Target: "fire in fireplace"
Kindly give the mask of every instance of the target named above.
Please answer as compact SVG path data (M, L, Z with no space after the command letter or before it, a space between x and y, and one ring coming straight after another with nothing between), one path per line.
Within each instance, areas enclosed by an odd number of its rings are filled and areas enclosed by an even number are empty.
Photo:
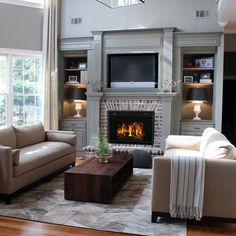
M152 145L154 137L154 111L108 111L108 141L111 143L137 144L141 144Z

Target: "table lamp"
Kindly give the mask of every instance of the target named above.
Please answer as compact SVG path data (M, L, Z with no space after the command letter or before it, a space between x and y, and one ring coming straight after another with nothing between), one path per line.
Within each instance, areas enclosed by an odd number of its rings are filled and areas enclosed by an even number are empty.
M81 115L80 113L82 109L82 101L85 100L86 100L86 89L84 88L72 87L74 88L69 88L66 94L66 99L70 100L74 100L72 101L75 102L76 106L75 104L75 109L77 113L77 114L73 116L76 117L81 117Z
M194 110L195 116L193 119L194 120L201 120L201 117L200 119L199 115L201 111L201 104L208 101L208 97L207 90L206 88L190 88L188 92L187 99L188 101L193 103L194 107L193 112Z

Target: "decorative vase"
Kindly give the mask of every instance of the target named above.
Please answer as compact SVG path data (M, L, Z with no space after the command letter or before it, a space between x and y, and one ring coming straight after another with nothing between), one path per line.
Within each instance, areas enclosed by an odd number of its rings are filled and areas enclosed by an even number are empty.
M109 145L109 150L108 148L107 153L102 153L97 150L96 156L97 156L100 163L108 163L110 158L111 158L113 154L113 150Z

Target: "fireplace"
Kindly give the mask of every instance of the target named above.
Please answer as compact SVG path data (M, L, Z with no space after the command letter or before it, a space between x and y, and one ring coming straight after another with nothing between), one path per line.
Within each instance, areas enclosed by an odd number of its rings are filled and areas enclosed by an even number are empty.
M154 111L108 111L108 141L111 143L136 144L153 145L154 135Z

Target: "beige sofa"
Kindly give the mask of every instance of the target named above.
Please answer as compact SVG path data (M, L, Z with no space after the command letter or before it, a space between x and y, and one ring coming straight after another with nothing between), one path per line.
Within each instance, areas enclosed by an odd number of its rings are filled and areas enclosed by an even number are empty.
M10 204L12 195L16 191L28 185L70 165L74 165L75 161L75 152L76 136L73 132L67 131L45 131L41 122L36 124L18 127L11 126L0 129L0 193L4 198L6 204Z
M170 179L171 167L171 156L176 155L192 155L196 156L199 155L204 157L205 165L204 197L203 200L203 217L208 218L208 217L225 218L230 219L230 221L235 221L236 219L236 149L225 137L225 136L213 128L207 128L201 137L170 135L166 141L166 148L164 156L159 156L154 158L153 163L152 192L152 222L156 222L158 216L169 216Z

